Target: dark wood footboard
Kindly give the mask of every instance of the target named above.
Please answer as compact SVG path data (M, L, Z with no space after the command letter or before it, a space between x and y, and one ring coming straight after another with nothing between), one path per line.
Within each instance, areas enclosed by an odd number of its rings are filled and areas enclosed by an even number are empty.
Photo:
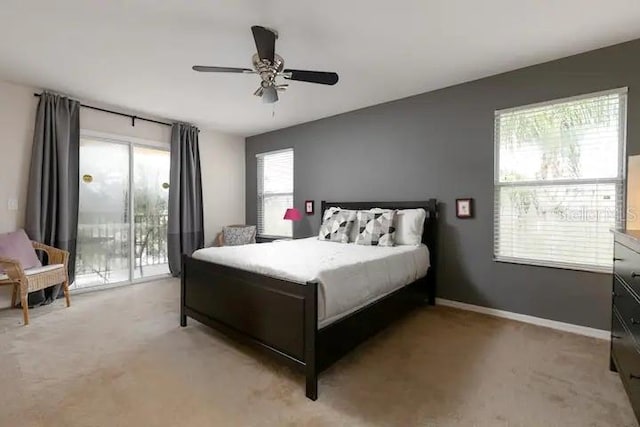
M299 284L184 256L182 270L180 325L186 326L187 316L216 329L237 340L246 343L271 354L290 366L305 373L307 378L307 396L315 400L317 393L317 373L315 360L317 336L317 283Z

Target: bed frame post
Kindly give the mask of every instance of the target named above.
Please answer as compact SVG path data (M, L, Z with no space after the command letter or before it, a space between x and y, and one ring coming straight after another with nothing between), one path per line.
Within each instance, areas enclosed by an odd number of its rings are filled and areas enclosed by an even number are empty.
M423 242L428 246L430 258L430 267L427 273L427 293L428 291L427 302L430 305L435 305L437 290L437 271L438 237L438 204L436 199L430 199L428 202L428 216L425 225L425 234Z
M317 352L318 314L318 303L317 299L318 287L318 282L307 282L306 287L304 318L304 348L306 383L306 397L314 401L317 400L318 388L318 373L316 356Z
M187 259L186 255L182 255L181 264L181 281L180 304L180 327L187 327L187 317L185 311L185 305L186 303L185 298L186 294L185 279L186 273Z

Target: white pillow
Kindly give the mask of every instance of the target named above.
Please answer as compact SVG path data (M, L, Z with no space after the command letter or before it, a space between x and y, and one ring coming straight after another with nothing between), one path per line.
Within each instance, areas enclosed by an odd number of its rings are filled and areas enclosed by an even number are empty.
M422 236L424 229L424 225L426 217L426 211L421 208L417 209L409 209L397 210L395 218L396 225L395 238L395 245L420 245L422 241Z

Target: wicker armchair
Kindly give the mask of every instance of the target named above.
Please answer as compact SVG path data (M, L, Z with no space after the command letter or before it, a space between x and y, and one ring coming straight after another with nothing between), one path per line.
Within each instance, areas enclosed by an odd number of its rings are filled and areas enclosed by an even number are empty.
M20 295L20 299L25 325L29 325L28 298L27 300L28 293L44 289L62 283L67 307L70 306L69 284L68 277L68 266L69 252L36 242L32 242L35 251L44 251L48 257L48 265L24 270L18 261L8 258L4 258L0 257L0 266L4 270L4 274L0 274L0 286L7 285L13 285L11 305L15 307L18 294Z

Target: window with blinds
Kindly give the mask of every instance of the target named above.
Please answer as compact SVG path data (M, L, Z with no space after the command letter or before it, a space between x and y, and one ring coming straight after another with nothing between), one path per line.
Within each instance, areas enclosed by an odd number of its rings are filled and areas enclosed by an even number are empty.
M612 271L613 243L610 229L621 226L624 212L624 163L627 89L620 89L567 99L498 111L495 115L495 159L494 258L500 261L595 271Z
M283 219L286 209L293 207L293 149L286 149L277 151L257 154L257 223L257 234L261 236L282 237L292 237L292 221Z

